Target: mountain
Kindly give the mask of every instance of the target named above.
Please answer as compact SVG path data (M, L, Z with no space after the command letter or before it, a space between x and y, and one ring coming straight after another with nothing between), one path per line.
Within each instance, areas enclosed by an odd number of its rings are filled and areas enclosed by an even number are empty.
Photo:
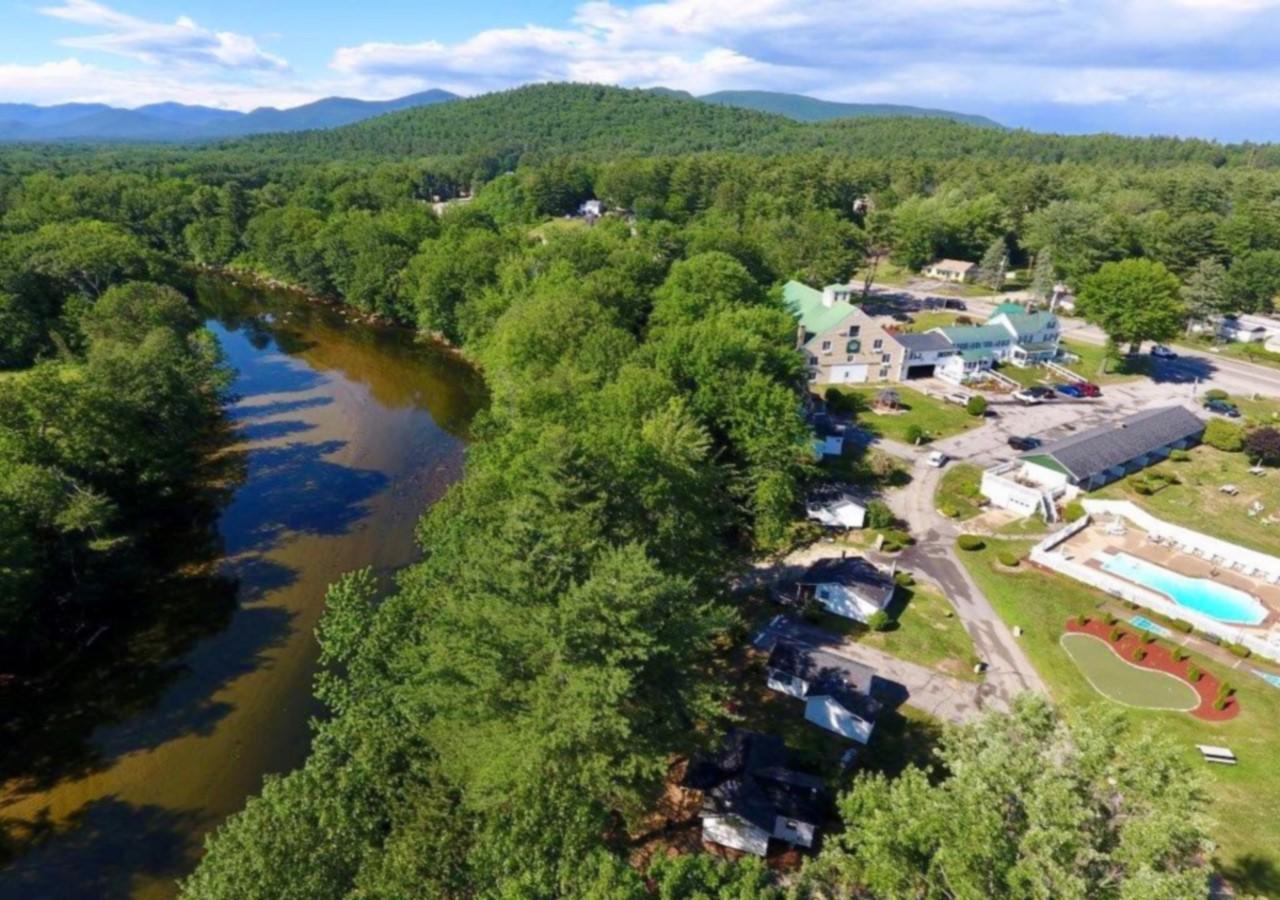
M100 104L65 104L47 107L24 104L0 104L0 141L202 141L270 132L286 132L340 127L384 114L457 99L457 95L441 90L431 90L387 101L370 101L333 97L289 109L260 108L248 113L179 103L158 103L127 110Z
M801 122L820 122L834 119L875 117L880 118L939 118L979 127L1002 128L1000 124L984 116L911 106L886 104L843 103L823 100L802 95L763 91L723 91L696 97L703 102L752 110L780 115Z

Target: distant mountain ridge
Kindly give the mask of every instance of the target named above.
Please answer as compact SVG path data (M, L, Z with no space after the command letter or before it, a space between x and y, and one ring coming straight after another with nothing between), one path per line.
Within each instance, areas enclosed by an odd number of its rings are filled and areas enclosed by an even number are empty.
M703 102L747 109L779 115L801 122L819 122L845 118L883 118L896 117L919 118L937 118L985 128L1005 128L999 123L984 116L930 108L891 104L848 103L823 100L803 95L764 91L721 91L696 97Z
M272 133L341 127L387 113L455 100L459 95L435 89L385 101L368 101L334 96L289 109L259 108L248 113L172 102L150 104L131 110L100 104L74 103L43 107L30 104L0 103L0 141L199 141Z
M330 129L355 124L375 116L462 99L449 91L434 89L387 101L368 101L334 96L288 109L265 107L245 112L171 102L156 103L130 109L90 103L73 103L44 107L28 104L0 103L0 141L124 141L189 142L244 137L253 135ZM798 122L809 123L848 118L883 118L892 117L937 118L988 128L1004 127L986 117L942 110L886 104L835 103L802 95L763 91L724 91L697 97L682 91L658 88L648 92L680 99L777 115Z

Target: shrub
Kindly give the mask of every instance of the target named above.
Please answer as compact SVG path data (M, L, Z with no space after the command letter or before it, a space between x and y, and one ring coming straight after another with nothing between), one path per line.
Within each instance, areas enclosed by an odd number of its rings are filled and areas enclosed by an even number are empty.
M1116 616L1109 612L1104 612L1103 617L1103 621L1109 626L1114 626L1118 620Z
M823 395L825 401L829 409L834 410L838 410L843 408L845 404L844 399L844 394L837 387L828 387Z
M1091 621L1088 615L1081 613L1072 617L1072 621L1079 627L1087 626Z
M904 588L913 586L915 582L914 576L910 572L904 571L900 571L895 574L894 579L896 585Z
M984 549L985 545L985 541L980 536L971 534L961 534L957 540L957 545L961 550L968 551L978 551Z
M802 608L801 613L802 618L811 623L816 623L821 620L824 610L822 606L816 601L811 599L805 602Z
M951 504L943 503L938 506L938 512L945 517L950 518L957 518L960 512Z
M1235 655L1241 658L1248 658L1252 652L1248 647L1241 644L1229 643L1226 648Z
M1269 426L1257 428L1248 432L1245 438L1245 449L1249 456L1258 463L1265 463L1273 465L1280 461L1280 430Z
M1198 683L1201 679L1203 674L1199 667L1193 663L1189 666L1186 674L1189 681L1193 683Z
M870 528L877 530L891 528L896 522L895 516L887 504L880 500L872 500L866 506L866 525Z
M1170 452L1169 458L1171 461L1178 462L1185 462L1190 459L1190 455L1188 451L1180 449L1175 449Z
M1078 501L1073 500L1064 506L1064 517L1067 522L1074 522L1082 518L1086 515L1086 511L1082 504Z
M966 410L969 415L975 417L981 417L986 414L988 405L985 397L975 394L969 398L966 404Z
M1153 493L1152 489L1145 476L1140 474L1135 474L1128 477L1126 481L1132 490L1143 496L1148 496Z
M1021 559L1018 554L1007 550L1001 550L998 555L998 559L1001 564L1007 567L1015 567L1019 565Z
M880 632L887 630L891 621L889 615L882 610L877 610L868 617L867 622L868 627L875 631Z
M1189 655L1185 649L1180 647L1175 647L1171 652L1173 659L1178 662L1186 660Z
M1225 390L1215 388L1207 391L1202 396L1207 400L1220 400L1225 401L1229 399L1229 395Z
M904 434L905 440L911 444L919 444L925 442L926 436L923 430L918 424L912 423L906 427Z
M1204 443L1225 452L1239 452L1244 449L1244 431L1241 427L1222 419L1214 418L1207 423L1203 438Z
M1224 681L1220 686L1218 692L1218 697L1228 697L1233 696L1236 692L1236 688L1230 682Z
M1112 627L1109 635L1111 642L1119 642L1125 633L1120 627Z
M1131 656L1134 661L1141 661L1147 656L1147 651L1143 646L1138 646L1133 649Z
M1194 629L1192 623L1179 619L1174 619L1169 623L1174 629L1184 633L1190 634Z
M901 530L889 529L881 532L881 549L885 552L896 552L901 550L910 545L914 541L908 533Z
M1141 640L1143 644L1149 645L1155 642L1156 636L1149 632L1143 631L1141 634Z
M1214 701L1213 706L1214 709L1220 711L1225 709L1227 705L1227 700L1220 697Z

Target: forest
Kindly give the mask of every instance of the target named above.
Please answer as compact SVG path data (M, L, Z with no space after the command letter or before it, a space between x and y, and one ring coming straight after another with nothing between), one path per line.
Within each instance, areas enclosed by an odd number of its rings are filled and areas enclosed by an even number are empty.
M482 368L491 393L461 480L418 524L422 556L384 596L370 572L353 572L331 587L319 632L323 668L314 689L326 708L305 767L277 778L212 837L204 863L182 886L188 897L588 897L724 895L777 896L758 865L663 860L643 875L628 865L628 842L664 787L671 759L715 742L732 719L720 673L725 645L741 637L729 586L747 559L786 544L812 467L798 395L802 366L777 286L792 277L817 285L850 278L872 256L915 268L938 256L978 259L996 246L1014 263L1078 288L1119 341L1154 336L1194 315L1263 308L1280 287L1280 179L1273 148L1006 133L945 122L880 120L810 125L638 91L547 85L390 116L335 131L253 139L207 148L14 148L0 152L0 514L0 642L56 649L67 604L92 607L121 569L155 505L180 494L218 425L227 371L181 294L193 270L277 280L449 340ZM967 771L967 779L863 780L840 801L846 823L867 819L874 842L834 841L796 889L827 897L872 884L880 896L1194 896L1204 881L1198 795L1160 743L1125 734L1117 723L1067 723L1033 703L983 736L960 733L943 748L938 771ZM1154 325L1108 308L1116 280L1166 301L1170 313ZM1159 798L1143 809L1099 812L1104 774ZM1015 780L1028 804L993 824L976 798ZM993 756L1004 743L1071 760L1047 771ZM616 212L591 223L567 217L592 196ZM910 810L930 810L909 838L895 839ZM990 838L978 847L955 822Z

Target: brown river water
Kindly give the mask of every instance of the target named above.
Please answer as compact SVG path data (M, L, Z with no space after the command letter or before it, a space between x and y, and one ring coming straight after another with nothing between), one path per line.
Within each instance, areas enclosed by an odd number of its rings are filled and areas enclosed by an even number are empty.
M0 815L12 858L0 874L0 898L166 898L198 861L204 836L260 789L264 775L293 769L306 757L310 718L318 713L310 692L318 652L313 635L327 585L343 572L369 564L386 574L414 559L413 528L419 516L460 474L468 424L486 396L476 371L444 348L418 341L405 331L349 322L335 309L286 296L204 279L196 293L237 377L230 412L237 433L225 452L237 474L210 524L213 562L205 579L188 578L163 602L164 624L149 624L111 650L118 658L81 680L76 695L30 717L31 746L0 794Z

